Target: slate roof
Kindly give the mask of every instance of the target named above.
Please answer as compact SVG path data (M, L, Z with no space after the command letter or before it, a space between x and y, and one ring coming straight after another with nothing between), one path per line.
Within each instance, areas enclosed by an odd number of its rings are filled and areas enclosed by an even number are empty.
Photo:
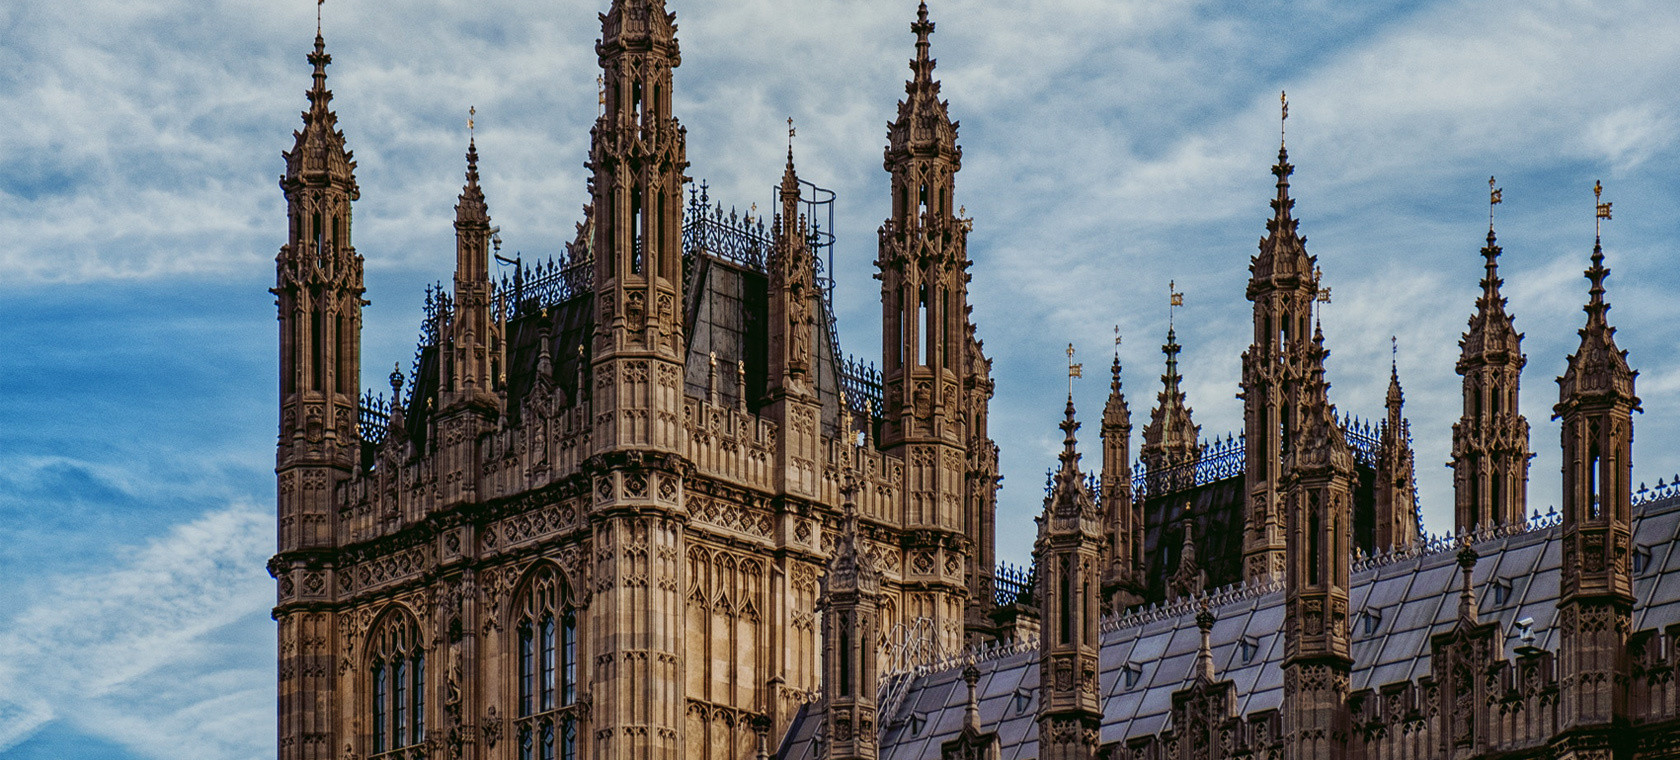
M1375 564L1352 574L1351 599L1354 666L1351 687L1354 691L1417 678L1430 672L1430 636L1450 629L1455 622L1459 576L1453 551ZM1132 615L1104 623L1099 663L1104 715L1102 743L1159 733L1169 727L1172 692L1188 686L1199 637L1192 605L1176 610ZM1551 526L1477 543L1480 559L1472 576L1482 621L1497 621L1506 633L1507 657L1520 640L1514 621L1533 617L1534 645L1556 652L1559 642L1554 627L1560 578L1560 527ZM1279 708L1283 698L1284 594L1279 587L1263 593L1229 593L1216 596L1212 609L1217 616L1211 636L1217 676L1234 681L1239 714ZM882 716L881 760L909 760L939 756L940 745L960 732L966 691L958 662L912 674L893 714ZM1638 631L1680 621L1680 496L1666 495L1635 508L1633 531L1635 554L1633 631ZM1003 760L1036 758L1037 651L1025 649L978 661L982 727L999 732ZM792 760L816 759L813 739L821 722L819 704L804 707L784 739L777 757Z

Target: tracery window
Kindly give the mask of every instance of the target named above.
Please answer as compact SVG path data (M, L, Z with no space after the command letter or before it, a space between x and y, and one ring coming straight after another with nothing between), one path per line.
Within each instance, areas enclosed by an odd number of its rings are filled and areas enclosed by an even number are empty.
M579 648L578 616L563 582L553 568L543 567L530 577L516 607L515 658L517 693L518 760L577 760L577 668Z
M372 739L372 754L394 758L407 758L407 751L425 743L427 701L426 656L417 627L412 617L401 613L391 616L379 626L372 639L370 670L372 683L369 711Z

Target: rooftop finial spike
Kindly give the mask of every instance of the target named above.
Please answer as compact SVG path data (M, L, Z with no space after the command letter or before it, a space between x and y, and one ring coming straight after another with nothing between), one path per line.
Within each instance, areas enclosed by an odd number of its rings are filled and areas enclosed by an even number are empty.
M1183 301L1184 293L1176 290L1176 281L1169 281L1169 331L1173 327L1174 320L1175 308L1184 306Z
M325 0L317 0L317 36L320 37L322 32L322 8L324 5Z
M1612 203L1602 201L1602 184L1595 180L1594 190L1596 210L1595 227L1595 244L1591 260L1592 266L1584 273L1591 283L1590 292L1590 302L1586 308L1592 320L1603 321L1608 307L1603 298L1605 292L1604 280L1610 271L1603 266L1603 255L1601 243L1601 222L1612 218Z
M1069 418L1071 421L1072 409L1072 381L1076 378L1082 378L1082 364L1073 362L1073 358L1076 352L1072 343L1070 342L1067 347L1066 352L1068 359L1068 410Z
M1286 124L1288 116L1288 103L1286 91L1280 90L1280 103L1281 107L1280 126L1280 156L1286 145Z
M1502 189L1495 186L1496 180L1494 176L1490 176L1488 183L1490 189L1489 200L1490 205L1489 216L1489 236L1490 244L1493 239L1494 225L1494 207L1502 202Z
M925 1L919 4L917 21L913 23L911 29L918 37L917 43L918 61L925 61L929 60L930 43L929 38L935 28L935 24L929 20L928 8Z

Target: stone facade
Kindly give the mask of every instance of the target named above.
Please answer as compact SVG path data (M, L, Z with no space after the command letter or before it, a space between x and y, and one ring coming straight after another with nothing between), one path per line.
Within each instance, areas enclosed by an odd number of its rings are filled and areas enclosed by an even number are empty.
M791 152L773 227L734 226L763 239L761 257L746 261L692 235L698 203L685 203L685 131L671 111L672 72L681 62L674 17L660 0L616 0L602 17L603 112L591 133L591 201L566 260L515 288L490 280L491 210L472 144L457 212L457 261L452 287L432 293L414 372L393 374L390 404L362 395L359 367L362 262L349 242L355 166L331 107L324 40L316 37L310 105L282 181L291 232L276 261L282 373L278 459L280 542L269 568L278 582L280 758L742 758L771 747L836 666L837 626L855 626L858 757L874 755L870 708L879 656L912 662L954 652L990 630L997 448L986 435L989 369L967 307L967 221L955 211L956 131L933 79L925 8L917 25L916 63L885 154L897 202L880 235L883 315L895 329L878 376L839 367ZM734 298L736 330L697 321L698 302ZM826 580L832 560L853 568L849 592Z
M280 378L277 492L278 755L285 760L884 758L1186 760L1226 758L1680 758L1679 494L1635 505L1630 486L1635 378L1608 322L1602 246L1593 247L1587 323L1560 387L1565 509L1554 519L1527 515L1528 426L1515 412L1521 341L1505 313L1491 229L1483 291L1462 349L1466 417L1453 429L1459 524L1481 530L1433 540L1420 533L1404 395L1393 371L1383 420L1373 427L1336 413L1314 306L1329 295L1295 219L1287 151L1280 146L1271 219L1249 271L1255 335L1242 360L1243 435L1199 441L1168 329L1162 386L1132 462L1132 422L1117 356L1101 423L1101 470L1082 472L1071 392L1030 569L1007 573L994 558L998 449L987 432L992 370L969 314L968 221L954 199L963 154L934 70L927 5L918 8L911 72L883 153L892 210L877 236L884 347L879 373L842 357L791 145L770 224L726 218L689 179L684 129L672 113L673 70L682 64L675 19L662 0L611 0L596 49L604 88L588 160L591 198L564 259L492 281L495 230L475 142L468 141L451 285L431 291L413 371L392 373L389 403L361 389L362 260L351 243L356 166L331 106L324 39L315 37L308 107L282 177L289 231L276 261Z

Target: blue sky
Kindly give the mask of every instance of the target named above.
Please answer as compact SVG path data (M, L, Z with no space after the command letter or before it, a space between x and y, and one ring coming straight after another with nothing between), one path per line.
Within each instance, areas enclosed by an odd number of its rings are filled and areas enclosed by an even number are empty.
M1134 423L1140 428L1158 388L1169 279L1188 295L1177 321L1187 393L1206 435L1239 428L1238 358L1248 339L1247 263L1264 231L1277 139L1277 91L1288 89L1296 213L1336 298L1324 311L1333 399L1343 411L1378 417L1396 334L1426 520L1434 531L1450 522L1449 435L1459 402L1455 346L1478 292L1488 175L1499 176L1502 273L1528 358L1521 405L1533 428L1530 508L1557 500L1556 378L1576 340L1592 236L1592 181L1602 179L1616 216L1605 228L1612 319L1636 369L1646 414L1636 419L1635 479L1653 483L1680 470L1680 321L1673 317L1680 196L1680 7L1664 2L1258 2L1070 0L1032 3L937 0L934 52L966 154L956 197L973 218L973 312L996 370L993 430L1003 447L1002 557L1024 560L1044 470L1055 458L1067 342L1090 368L1106 367L1117 323ZM0 754L26 758L253 758L273 755L272 587L262 566L272 549L275 321L268 289L285 225L277 178L305 99L314 5L307 0L20 0L0 5L0 256L0 666ZM325 10L336 107L360 165L354 239L368 263L364 375L372 386L411 356L424 283L449 277L468 106L477 106L483 183L507 248L536 259L561 250L585 200L583 160L594 106L596 15L606 0L482 0L478 2L331 0ZM685 54L674 105L688 130L691 173L727 204L768 206L785 147L785 117L795 117L801 175L839 191L838 306L843 347L863 357L879 355L873 232L887 212L881 149L912 51L910 0L673 2ZM1082 418L1093 423L1108 385L1097 370L1074 387Z

